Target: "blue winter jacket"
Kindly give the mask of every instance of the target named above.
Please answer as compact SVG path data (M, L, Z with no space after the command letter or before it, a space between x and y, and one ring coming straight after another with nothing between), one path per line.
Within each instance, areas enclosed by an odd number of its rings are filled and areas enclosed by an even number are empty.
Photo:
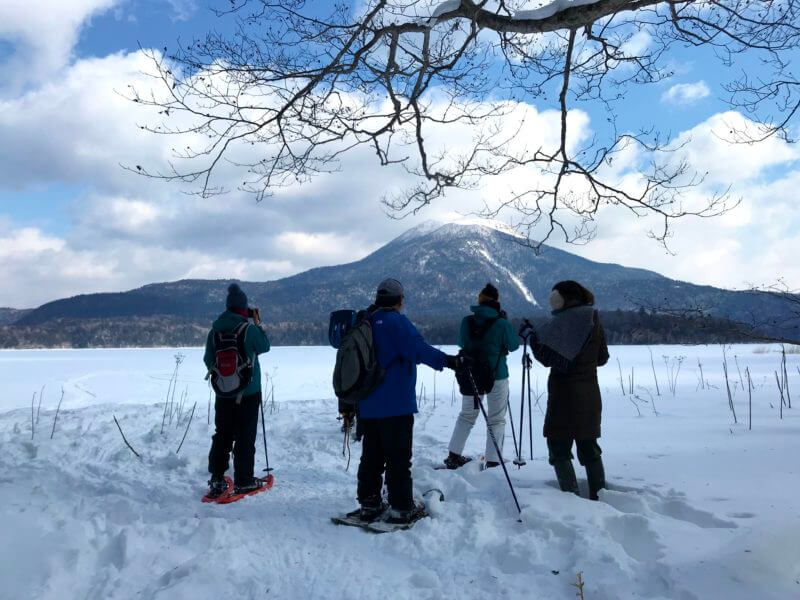
M361 418L381 418L413 414L417 412L416 393L417 364L425 364L441 372L446 364L446 354L426 343L421 335L407 317L393 310L380 309L372 315L373 337L378 356L378 361L386 371L383 383L359 404L359 413Z

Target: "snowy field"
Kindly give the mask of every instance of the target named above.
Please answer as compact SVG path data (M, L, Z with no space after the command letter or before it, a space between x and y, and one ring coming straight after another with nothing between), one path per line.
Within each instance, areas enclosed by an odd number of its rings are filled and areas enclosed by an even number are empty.
M361 446L352 443L353 459L347 471L330 382L334 353L327 348L276 348L261 361L274 383L275 402L267 405L268 450L277 481L273 491L227 506L200 504L207 477L206 459L212 427L208 423L208 393L199 349L0 351L0 524L0 599L210 598L357 599L576 598L576 575L582 573L585 599L800 599L800 354L788 355L789 390L797 408L782 410L774 373L782 361L774 346L733 346L726 351L738 425L728 405L721 347L652 347L660 395L656 388L647 347L613 347L611 361L601 372L604 412L602 447L610 489L595 503L558 491L541 436L542 413L534 406L533 461L510 472L524 511L520 523L501 469L480 472L475 462L454 473L431 468L443 459L460 400L453 403L453 375L419 369L425 390L415 428L414 475L416 489L441 488L447 501L432 505L433 516L406 532L378 536L330 524L328 517L355 507L355 473ZM161 433L167 391L177 351L186 356L179 370L174 411ZM510 356L513 418L519 418L520 352ZM748 395L741 383L747 366L752 374L752 430L748 430ZM480 455L486 433L476 426L465 452ZM115 415L140 460L124 444L111 415ZM193 403L196 410L181 451L176 455ZM543 392L547 372L536 366L533 377ZM680 357L684 357L672 393L668 381ZM258 437L257 470L263 468L263 445ZM62 388L63 400L52 438L53 424ZM584 472L575 464L585 493ZM513 445L508 431L506 456Z

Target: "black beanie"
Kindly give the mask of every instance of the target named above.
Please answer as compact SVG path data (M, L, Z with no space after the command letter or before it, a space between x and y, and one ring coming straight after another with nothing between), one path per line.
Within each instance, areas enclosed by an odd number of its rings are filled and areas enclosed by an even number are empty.
M246 309L248 306L248 299L237 283L232 283L228 288L228 294L226 300L226 309Z
M499 302L499 293L496 287L491 284L492 283L487 283L485 287L479 292L479 297L484 297L495 302Z
M564 299L567 306L584 305L594 305L595 299L591 291L575 281L571 280L565 280L555 284L552 289L558 291Z

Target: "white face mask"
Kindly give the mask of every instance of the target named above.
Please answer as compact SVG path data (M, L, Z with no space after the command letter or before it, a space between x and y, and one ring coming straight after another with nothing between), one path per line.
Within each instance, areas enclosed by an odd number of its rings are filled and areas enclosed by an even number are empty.
M549 304L553 310L559 310L564 307L565 301L563 297L558 290L553 290L549 297Z

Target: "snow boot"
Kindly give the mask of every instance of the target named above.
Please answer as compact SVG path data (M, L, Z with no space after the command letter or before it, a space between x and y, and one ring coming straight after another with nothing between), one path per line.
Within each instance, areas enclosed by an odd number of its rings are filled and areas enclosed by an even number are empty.
M252 478L250 482L246 484L236 484L234 487L234 494L245 494L259 489L264 486L264 481L256 478Z
M589 490L589 496L590 500L599 500L598 491L606 487L605 479L604 466L601 458L585 465Z
M403 525L410 524L428 515L427 512L423 504L415 502L415 506L409 510L398 510L393 508L389 508L388 514L385 520L386 523L397 525Z
M358 515L361 520L370 523L375 521L381 517L389 506L380 497L373 497L362 502L360 508L346 516L353 516Z
M565 460L561 461L556 461L552 462L561 491L575 493L573 494L579 495L579 490L576 475L571 460Z
M227 489L227 483L224 478L224 476L220 476L212 475L211 479L208 481L209 489L206 497L210 499L215 499L220 497Z
M457 469L463 466L472 460L471 458L460 455L455 453L451 451L448 456L443 462L447 469L451 469L452 470Z
M500 466L500 463L496 461L487 461L485 464L485 469L494 468Z

